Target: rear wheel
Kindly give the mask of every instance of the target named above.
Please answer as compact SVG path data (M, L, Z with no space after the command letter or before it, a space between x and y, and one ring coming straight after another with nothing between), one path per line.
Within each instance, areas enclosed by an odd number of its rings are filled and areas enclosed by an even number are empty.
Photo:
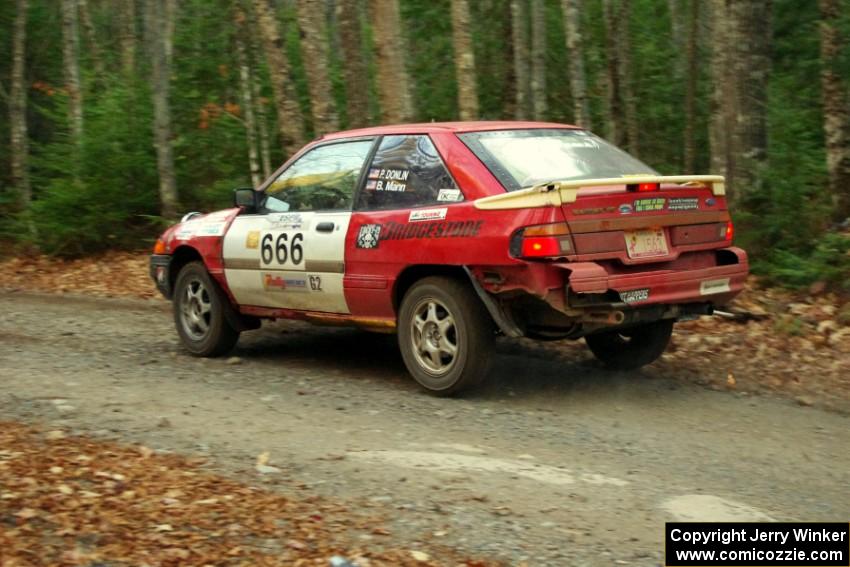
M673 325L673 320L662 320L625 329L602 332L586 336L585 340L589 348L598 359L610 368L618 370L634 370L655 361L664 351L667 347L672 333Z
M176 281L173 299L173 310L176 327L183 344L190 353L196 356L210 357L219 356L231 350L238 340L239 332L231 326L226 317L225 311L228 307L228 299L211 277L201 262L192 262L185 265L179 273Z
M423 389L435 395L445 396L453 394L478 383L486 376L490 361L494 339L494 329L492 320L480 300L469 286L451 278L441 277L428 277L418 282L404 295L398 317L398 334L399 346L405 363L410 373Z

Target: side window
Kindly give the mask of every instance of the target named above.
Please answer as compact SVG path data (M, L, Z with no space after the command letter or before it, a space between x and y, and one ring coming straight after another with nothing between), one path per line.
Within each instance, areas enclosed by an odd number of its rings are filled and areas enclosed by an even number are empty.
M373 144L372 140L361 141L343 142L316 147L305 154L278 176L266 189L267 200L265 206L267 210L274 212L332 210L351 210L354 192L361 170Z
M464 198L442 161L430 138L425 135L395 135L384 137L369 167L364 187L359 196L357 206L357 210L374 209L406 208L439 203L448 203L460 201Z

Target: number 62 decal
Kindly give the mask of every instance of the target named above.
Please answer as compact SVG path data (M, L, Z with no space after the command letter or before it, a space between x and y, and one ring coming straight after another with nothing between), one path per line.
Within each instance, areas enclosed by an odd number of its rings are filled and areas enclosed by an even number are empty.
M282 232L278 233L265 233L262 237L260 245L261 264L265 266L274 265L288 267L292 267L299 266L303 261L303 233L299 232L293 233Z

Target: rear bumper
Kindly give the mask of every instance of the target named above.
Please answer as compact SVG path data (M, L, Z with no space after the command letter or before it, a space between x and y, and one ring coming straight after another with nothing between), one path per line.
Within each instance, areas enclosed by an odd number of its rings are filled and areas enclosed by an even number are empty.
M716 305L721 305L729 301L742 291L749 269L747 255L742 249L734 247L723 249L735 257L737 263L690 270L663 270L640 272L625 274L611 274L602 266L594 262L582 262L562 265L570 270L569 287L572 292L582 294L601 294L612 291L617 292L629 306L706 302Z
M149 272L158 289L166 299L171 299L172 290L170 284L170 264L172 259L172 255L165 255L153 254L150 259Z

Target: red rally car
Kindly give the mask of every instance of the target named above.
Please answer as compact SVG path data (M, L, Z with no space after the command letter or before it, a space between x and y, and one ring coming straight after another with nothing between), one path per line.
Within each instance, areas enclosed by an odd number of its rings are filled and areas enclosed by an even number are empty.
M330 134L307 145L257 189L236 189L234 208L207 214L191 213L160 236L151 259L151 274L162 293L172 299L177 330L183 344L195 356L216 356L231 350L242 331L258 328L262 319L289 318L396 333L406 367L419 384L431 393L446 395L479 382L487 373L496 334L550 340L584 338L594 355L611 368L633 369L654 361L665 350L675 321L708 314L740 292L749 269L745 251L731 246L733 233L722 176L664 176L586 130L563 124L527 122L465 122L387 126Z

